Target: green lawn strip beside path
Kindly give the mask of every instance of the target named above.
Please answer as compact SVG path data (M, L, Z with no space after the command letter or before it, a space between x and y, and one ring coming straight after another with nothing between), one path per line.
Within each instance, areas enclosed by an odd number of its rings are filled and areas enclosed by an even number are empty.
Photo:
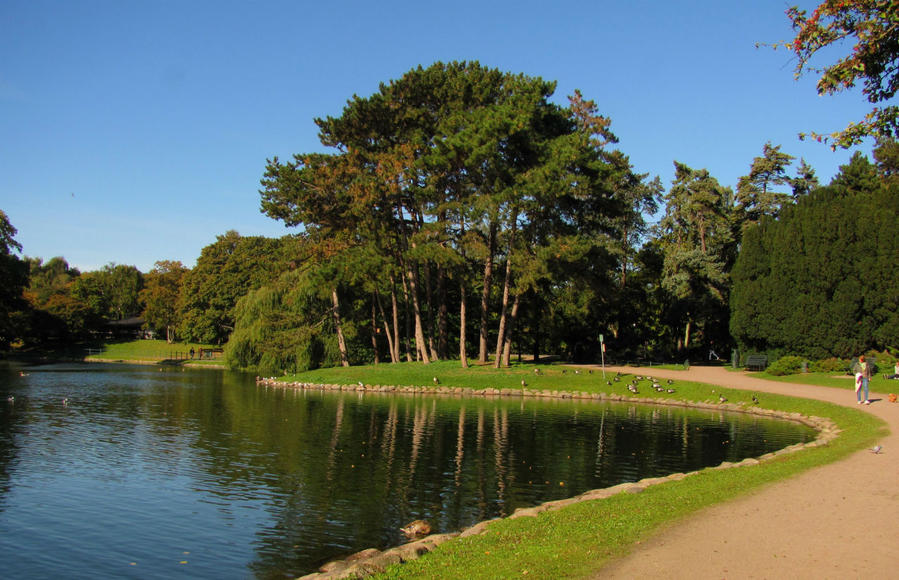
M814 400L758 393L761 408L830 418L842 432L830 444L780 456L757 465L721 470L708 467L685 479L656 484L637 494L622 493L609 498L582 502L554 511L541 512L537 516L493 521L486 534L451 540L415 561L393 566L374 578L437 578L584 577L596 572L602 565L631 551L638 543L704 507L735 498L817 466L836 461L870 445L887 433L885 422L862 411ZM441 385L471 388L521 388L521 380L526 380L528 390L578 391L628 395L625 385L632 377L623 375L620 382L605 383L616 375L607 371L605 380L597 369L591 374L558 365L539 365L539 374L534 373L535 365L516 365L507 370L478 365L463 370L457 362L440 362L429 365L410 363L316 370L286 378L288 380L311 383L410 386L432 386L435 375ZM752 392L675 380L675 394L659 393L645 387L638 397L714 403L723 394L730 404L751 406Z
M803 384L847 389L854 390L855 384L853 375L843 375L831 373L804 373L780 376L770 375L764 372L748 373L747 376L772 381L795 384ZM899 393L899 380L885 379L882 372L870 378L868 390L873 391ZM888 374L892 374L891 368Z

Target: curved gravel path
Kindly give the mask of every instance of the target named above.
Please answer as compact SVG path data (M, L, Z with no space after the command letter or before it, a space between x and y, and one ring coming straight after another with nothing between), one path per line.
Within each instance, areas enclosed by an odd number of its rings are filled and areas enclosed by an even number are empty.
M884 393L871 393L872 405L859 407L887 421L891 434L878 442L884 448L879 455L864 449L840 461L804 472L798 476L765 487L745 497L708 508L660 533L636 548L631 554L602 568L595 578L736 579L748 578L851 579L899 579L899 404L889 403ZM856 406L854 391L850 390L767 381L717 367L691 367L688 372L606 366L612 370L702 382L755 391L818 399L848 406Z

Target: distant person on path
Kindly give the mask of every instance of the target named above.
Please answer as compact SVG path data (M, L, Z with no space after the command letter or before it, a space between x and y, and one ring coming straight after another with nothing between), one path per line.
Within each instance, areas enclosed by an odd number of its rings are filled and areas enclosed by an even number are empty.
M189 352L190 356L190 359L193 359L195 354L195 352L194 348L191 348Z
M860 355L856 368L856 384L857 404L870 404L869 395L869 380L872 374L871 369L871 365L866 360L864 355ZM864 400L862 400L862 389L864 392Z

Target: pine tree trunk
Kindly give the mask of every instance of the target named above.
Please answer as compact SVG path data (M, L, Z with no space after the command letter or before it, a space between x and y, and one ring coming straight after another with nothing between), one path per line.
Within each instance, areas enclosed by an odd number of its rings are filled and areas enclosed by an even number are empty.
M401 278L404 301L404 308L405 312L404 321L405 330L403 338L403 345L406 355L407 362L412 362L416 360L413 356L413 350L410 344L411 337L413 333L412 329L413 319L411 315L411 302L407 279L405 274ZM405 263L403 267L405 270Z
M375 291L375 295L377 307L383 321L384 329L388 344L389 351L392 363L396 363L399 362L399 354L395 344L394 333L391 329L390 323L385 314L379 292ZM393 301L395 306L395 298ZM395 324L395 316L394 318L394 326Z
M440 265L437 272L438 277L437 294L438 305L437 310L438 315L437 318L437 354L439 358L444 360L449 358L448 347L448 312L446 286L446 270Z
M435 322L434 315L434 297L431 271L429 263L425 262L423 266L424 270L425 284L426 312L427 322L425 334L431 360L439 360L436 343L434 337Z
M421 361L425 364L429 364L430 360L422 323L421 309L418 297L417 282L417 270L413 265L407 268L407 274L409 285L409 293L412 299L412 304L414 319L414 328L416 349Z
M505 343L508 323L508 308L510 292L512 272L512 262L515 239L517 220L517 212L513 212L511 230L509 238L505 269L505 274L503 284L502 299L498 333L494 366L499 369L503 363L502 357L504 344Z
M373 295L371 305L371 339L373 350L374 363L375 365L379 364L379 352L377 338L378 331L375 301Z
M518 313L520 302L520 296L516 293L511 310L509 328L505 334L505 342L503 352L503 363L506 367L510 366L512 336L512 332Z
M495 247L495 240L497 231L497 227L496 223L491 223L488 236L488 254L485 261L483 280L483 288L481 302L480 335L479 338L479 354L478 358L480 363L486 363L488 356L487 350L488 330L489 298L492 281Z
M468 368L469 366L467 356L466 333L467 320L466 307L466 287L464 281L460 286L460 342L459 351L460 361L462 368Z
M332 289L332 299L333 307L332 314L336 331L341 362L341 366L345 367L349 367L348 353L344 336L342 330L341 320L339 314L339 301L336 287Z
M499 368L503 365L502 356L502 351L505 341L505 337L507 330L507 318L510 289L511 271L511 250L510 255L507 257L503 287L502 299L496 349L494 364L495 368Z
M390 275L391 289L391 304L393 324L393 357L395 363L401 361L400 348L399 319L399 310L396 289L396 282L393 274Z

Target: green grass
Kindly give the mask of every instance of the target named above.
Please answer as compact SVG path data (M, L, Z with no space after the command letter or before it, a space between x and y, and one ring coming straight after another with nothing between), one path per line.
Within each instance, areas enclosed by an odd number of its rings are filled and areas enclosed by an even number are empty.
M136 340L103 344L101 353L88 355L84 360L93 361L135 361L147 363L170 361L179 352L182 357L193 348L196 352L201 348L216 348L211 345L205 345L197 343L176 343L170 344L163 340ZM191 364L208 365L220 365L222 359L187 361Z
M676 380L671 386L676 393L657 393L646 379L639 382L639 395L632 395L625 387L633 377L623 376L620 381L615 381L615 372L605 371L605 377L600 369L579 369L561 364L539 365L520 363L504 369L496 369L491 365L473 365L466 369L462 368L457 361L439 361L426 365L415 363L405 363L362 366L325 368L284 377L284 380L328 384L354 384L434 387L434 378L438 378L438 386L474 389L504 389L590 393L603 393L635 398L718 403L721 395L725 396L729 403L751 406L753 393L724 387ZM667 389L668 385L663 379L662 383Z
M602 565L631 551L636 544L702 508L734 498L815 467L840 459L872 444L887 433L885 423L864 412L819 401L759 393L761 407L832 419L843 432L828 445L781 456L758 465L724 470L706 469L682 480L655 485L638 494L622 493L607 499L583 502L559 510L542 512L536 517L494 521L486 534L446 542L420 559L389 568L377 578L460 578L560 577L575 578L593 575ZM433 377L437 376L441 386L472 388L522 388L520 380L526 380L528 389L629 394L624 385L630 378L607 385L600 372L574 374L573 369L555 365L518 364L507 370L478 365L463 370L456 360L425 365L412 363L316 370L288 378L296 381L335 384L364 384L433 386ZM730 403L752 406L752 392L675 380L675 394L659 394L648 388L641 388L639 397L715 402L722 393ZM804 382L788 376L779 380L850 387L851 383L842 379L804 375Z
M750 374L749 376L773 381L796 384L803 384L841 388L854 391L854 377L850 375L842 375L835 373L807 373L779 376L770 375L764 372ZM889 392L899 392L899 380L884 379L882 373L870 378L869 387L870 391Z

